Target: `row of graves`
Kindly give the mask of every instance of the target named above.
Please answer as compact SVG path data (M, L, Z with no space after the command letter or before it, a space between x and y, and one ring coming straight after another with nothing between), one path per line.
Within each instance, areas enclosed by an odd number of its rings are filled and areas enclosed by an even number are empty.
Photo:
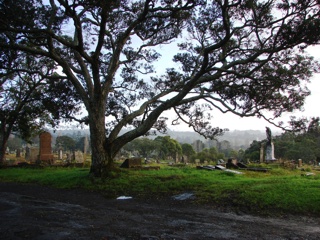
M31 164L54 165L68 165L83 166L90 163L90 159L88 159L86 154L88 147L88 141L85 137L84 148L83 152L81 151L64 152L60 149L57 156L52 153L52 148L51 144L52 138L51 134L48 132L44 132L39 135L40 142L39 147L33 147L27 146L23 153L19 148L16 152L16 156L15 160L6 160L6 165L16 165Z

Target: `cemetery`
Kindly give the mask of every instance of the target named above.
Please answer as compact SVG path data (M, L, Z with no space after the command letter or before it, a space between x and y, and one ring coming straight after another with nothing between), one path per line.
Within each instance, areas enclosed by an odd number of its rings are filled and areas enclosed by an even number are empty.
M0 169L0 187L5 194L0 193L0 207L8 203L13 209L20 204L30 207L25 213L18 209L15 212L18 216L2 211L6 218L5 235L8 239L14 236L39 236L52 239L51 231L56 231L55 238L61 239L65 236L92 238L108 238L129 237L135 239L153 239L159 236L164 239L173 239L179 237L201 239L194 236L228 238L232 235L240 239L247 239L251 236L268 236L275 239L280 236L287 239L296 237L314 239L320 234L319 220L320 205L315 204L320 197L317 190L320 183L320 168L315 164L303 163L301 159L297 161L284 161L273 156L274 145L267 151L264 143L260 149L260 158L258 163L243 163L234 158L220 159L215 162L197 160L189 163L188 158L173 157L168 161L157 161L140 157L121 158L115 162L119 168L107 182L92 182L88 176L88 169L90 165L90 152L86 143L83 151L78 150L73 152L63 151L63 146L59 146L58 151L54 152L50 133L46 132L39 135L39 147L29 146L13 154L14 160L7 160L7 167ZM108 219L114 219L108 225L109 232L101 224ZM26 200L18 195L11 195L7 192L32 196ZM62 224L59 219L65 219L67 213L70 221ZM237 228L229 229L230 224L236 224ZM50 211L50 218L42 214ZM39 170L29 166L42 166ZM165 226L166 231L157 226ZM21 228L15 227L21 222ZM35 226L41 226L41 232ZM108 211L108 216L101 214ZM27 184L14 183L22 181ZM133 230L138 226L139 231ZM252 229L253 224L258 227ZM51 207L56 209L53 213ZM14 171L19 171L18 176ZM297 227L298 222L302 227ZM94 201L94 205L89 204Z
M319 94L310 91L319 88L314 78L319 77L320 7L318 0L247 0L243 1L235 0L109 0L105 1L47 0L0 0L0 222L0 239L265 239L318 239L320 232L319 224L320 202L320 119L317 106ZM234 137L228 140L221 138L231 128L236 129L257 124L261 119L264 123L266 136L252 135ZM57 133L60 128L68 132L72 126L87 130L88 134L75 136ZM182 129L192 131L197 137L181 133ZM300 116L300 111L311 106L306 116ZM273 136L270 127L283 132Z
M177 167L189 167L198 169L215 170L238 170L243 172L250 171L267 172L273 169L271 166L278 168L279 167L289 169L302 169L306 168L311 169L316 172L320 170L316 161L310 162L305 162L301 159L293 160L276 159L274 154L275 150L274 144L270 129L266 128L266 141L262 141L260 147L259 160L252 163L246 163L236 158L220 159L216 161L210 161L197 159L190 161L189 157L185 155L180 156L177 153L174 157L170 157L168 161L162 161L151 159L146 159L139 156L139 152L132 151L138 157L127 157L119 155L115 162L117 167L138 170L157 170L164 166ZM7 152L4 166L31 166L36 165L40 166L81 167L90 167L91 161L90 149L88 137L84 137L82 150L67 150L59 143L54 152L53 138L49 132L42 132L39 136L39 144L33 145L28 144L23 148L19 148L14 152L10 154ZM201 151L203 143L198 140L192 145L197 151Z

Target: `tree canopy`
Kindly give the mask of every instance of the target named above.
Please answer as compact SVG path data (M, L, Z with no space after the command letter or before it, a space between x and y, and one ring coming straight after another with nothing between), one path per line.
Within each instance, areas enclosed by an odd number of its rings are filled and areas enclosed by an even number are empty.
M89 124L92 149L91 173L96 176L107 175L113 165L113 158L125 144L140 136L147 134L152 130L165 131L167 126L166 119L160 117L164 111L173 110L175 116L174 124L185 122L197 132L211 138L222 133L223 129L211 126L209 110L216 108L224 113L231 112L241 117L252 116L260 117L272 122L283 113L302 108L306 96L310 93L305 84L318 68L312 58L305 53L304 49L309 45L318 43L320 35L319 4L317 0L270 0L266 1L252 0L112 0L108 1L52 0L48 1L36 0L3 0L0 4L0 48L6 50L21 51L36 58L51 59L64 72L59 76L72 85L84 104L88 113L88 117L77 120ZM164 75L156 75L153 63L162 56L156 48L176 41L178 48L173 58L174 64L167 65ZM274 117L268 118L265 112L272 112ZM120 130L130 127L123 135Z
M13 133L20 136L25 140L29 142L33 134L37 134L43 128L45 124L49 124L53 126L57 125L62 116L70 116L78 110L76 95L68 83L63 81L59 75L53 74L53 70L54 66L51 61L41 58L26 54L20 51L7 51L4 49L0 49L1 60L0 61L0 141L0 165L3 161L3 158L9 136Z

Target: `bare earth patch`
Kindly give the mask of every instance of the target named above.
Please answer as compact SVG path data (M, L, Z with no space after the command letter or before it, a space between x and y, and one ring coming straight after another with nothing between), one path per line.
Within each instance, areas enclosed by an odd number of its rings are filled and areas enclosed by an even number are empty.
M126 200L107 199L98 193L81 190L68 190L51 188L32 184L6 183L0 183L0 239L100 239L104 240L117 239L240 239L319 239L320 233L320 218L314 218L302 216L286 216L282 218L267 218L229 212L222 212L210 206L201 206L190 203L188 200L180 201L169 198L158 200L139 200L134 198Z

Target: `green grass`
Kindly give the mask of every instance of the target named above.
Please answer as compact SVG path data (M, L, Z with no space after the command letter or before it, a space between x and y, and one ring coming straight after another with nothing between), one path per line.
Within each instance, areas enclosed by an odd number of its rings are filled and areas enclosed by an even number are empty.
M164 199L180 193L191 191L196 194L195 204L206 204L221 208L230 208L251 213L270 214L278 213L313 214L320 214L320 173L310 177L302 176L300 171L296 170L293 171L276 168L267 173L253 172L246 171L241 175L219 171L213 171L199 170L189 167L179 168L167 167L163 167L159 170L123 170L114 173L114 177L103 180L89 178L89 169L83 168L48 168L41 169L21 168L12 168L0 169L0 181L9 181L29 183L36 183L61 188L81 188L95 190L100 192L106 196L112 198L122 195L128 195L137 198L151 198Z

